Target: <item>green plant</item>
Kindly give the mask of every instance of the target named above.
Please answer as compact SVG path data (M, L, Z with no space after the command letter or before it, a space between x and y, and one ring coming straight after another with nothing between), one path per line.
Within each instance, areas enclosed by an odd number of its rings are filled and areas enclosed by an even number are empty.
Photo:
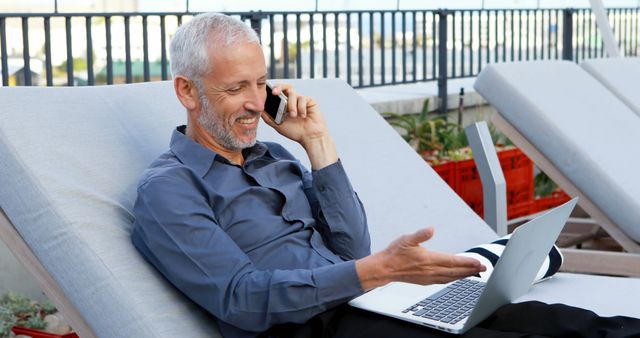
M36 329L43 329L47 326L43 318L47 315L56 312L55 307L48 301L42 304L33 301L26 297L12 292L7 292L0 300L0 337L5 337L10 336L11 328L16 325Z
M466 138L463 133L461 135L459 126L449 122L445 119L439 116L429 116L428 111L429 101L428 99L423 102L422 110L416 114L407 114L385 113L382 114L388 121L391 125L404 131L403 137L417 152L432 151L444 151L460 147L466 145Z
M392 126L402 130L402 137L419 153L431 164L438 164L445 161L456 161L469 159L473 156L468 146L468 140L462 126L456 123L448 122L446 118L440 115L429 115L428 111L429 105L429 99L424 101L423 106L420 112L415 114L407 114L385 113L382 114ZM489 125L489 131L495 145L499 147L511 145L511 142L502 134L497 131L493 125Z
M557 188L557 186L554 181L549 178L545 173L541 172L534 177L534 195L537 197L542 197L551 195Z

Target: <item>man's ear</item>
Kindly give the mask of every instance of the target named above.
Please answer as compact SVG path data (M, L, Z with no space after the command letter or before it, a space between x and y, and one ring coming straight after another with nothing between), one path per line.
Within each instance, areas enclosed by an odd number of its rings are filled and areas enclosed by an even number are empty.
M197 109L199 104L199 94L194 82L185 77L181 75L179 75L174 78L174 87L176 95L179 100L184 107L189 111L193 111Z

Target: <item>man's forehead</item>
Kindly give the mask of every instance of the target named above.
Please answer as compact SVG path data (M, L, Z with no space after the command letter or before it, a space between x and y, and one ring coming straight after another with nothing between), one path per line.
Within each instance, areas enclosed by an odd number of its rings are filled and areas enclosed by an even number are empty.
M266 65L260 45L254 43L236 44L229 48L209 48L209 59L211 72L209 74L209 78L215 78L224 83L233 83L245 81L253 81L261 79L266 79L267 75Z

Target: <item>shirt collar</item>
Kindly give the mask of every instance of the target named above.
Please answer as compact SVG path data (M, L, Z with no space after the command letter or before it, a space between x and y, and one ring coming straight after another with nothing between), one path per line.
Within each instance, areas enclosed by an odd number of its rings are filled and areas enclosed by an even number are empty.
M202 177L208 172L216 158L223 163L230 164L228 160L222 156L196 142L185 135L186 127L184 124L174 129L171 139L170 146L171 150L181 162L192 168L198 175ZM243 150L243 154L245 158L245 164L258 158L265 156L273 157L270 153L268 148L263 142L257 142L254 146Z

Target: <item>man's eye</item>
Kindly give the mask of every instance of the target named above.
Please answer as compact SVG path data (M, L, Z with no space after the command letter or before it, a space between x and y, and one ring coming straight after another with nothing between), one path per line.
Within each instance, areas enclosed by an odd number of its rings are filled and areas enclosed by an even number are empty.
M234 87L227 89L228 92L233 93L237 93L241 91L242 89L242 87Z

